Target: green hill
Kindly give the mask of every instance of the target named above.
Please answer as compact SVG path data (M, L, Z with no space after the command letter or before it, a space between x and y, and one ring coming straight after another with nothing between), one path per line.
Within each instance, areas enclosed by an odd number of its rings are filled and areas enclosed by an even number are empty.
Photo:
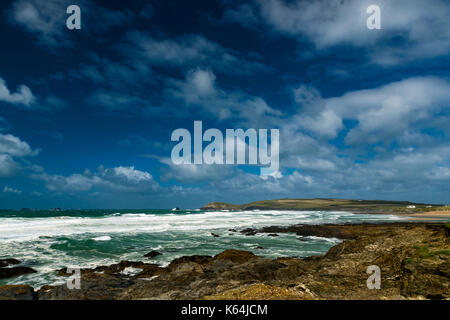
M284 198L286 199L267 200L257 201L245 204L230 204L222 202L212 202L207 204L200 209L205 210L252 210L256 209L263 210L325 210L329 211L336 210L367 213L413 213L432 210L443 206L441 205L434 205L404 201L365 200L331 199L324 198L306 199L296 199ZM415 208L407 208L407 206L415 206Z

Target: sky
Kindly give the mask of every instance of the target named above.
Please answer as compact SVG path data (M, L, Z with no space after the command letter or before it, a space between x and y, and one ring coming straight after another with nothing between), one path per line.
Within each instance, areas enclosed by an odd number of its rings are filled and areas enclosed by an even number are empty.
M213 0L183 1L4 0L0 7L0 209L44 208L196 208L212 201L239 203L276 198L337 198L403 200L432 203L450 203L450 4L445 0L296 1L274 0L223 1ZM269 176L261 176L258 165L173 164L170 151L177 144L171 140L171 132L180 127L193 132L194 121L202 121L204 129L279 129L280 170ZM66 24L68 5L79 5L81 12L81 29L68 30ZM369 4L380 7L381 29L369 29L366 24Z

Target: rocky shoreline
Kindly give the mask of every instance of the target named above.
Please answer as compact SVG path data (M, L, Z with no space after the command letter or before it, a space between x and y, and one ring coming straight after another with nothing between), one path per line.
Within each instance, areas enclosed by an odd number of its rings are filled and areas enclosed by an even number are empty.
M275 236L280 233L295 233L300 241L305 237L311 236L339 238L345 241L333 247L324 255L305 258L291 258L267 259L246 251L227 250L215 256L186 256L175 259L167 267L145 262L122 261L117 264L81 270L81 289L68 289L66 285L54 286L45 286L36 291L30 285L0 286L0 299L33 299L37 300L68 299L450 299L450 258L450 224L426 223L365 223L360 224L326 225L297 225L286 227L269 227L258 229L230 230L251 236L260 233ZM369 276L366 271L369 265L378 265L381 270L381 289L368 290L366 283ZM62 276L67 276L64 269L57 271Z

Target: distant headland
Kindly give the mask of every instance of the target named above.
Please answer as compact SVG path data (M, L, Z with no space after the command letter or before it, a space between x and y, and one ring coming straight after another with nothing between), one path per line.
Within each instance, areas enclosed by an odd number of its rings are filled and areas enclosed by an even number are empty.
M338 199L326 198L299 199L289 198L284 198L282 199L257 201L244 204L232 204L221 202L211 202L203 206L201 210L310 210L333 211L347 211L357 213L410 214L417 214L436 211L441 212L450 210L450 207L440 204L433 204L417 203L406 201L365 200Z

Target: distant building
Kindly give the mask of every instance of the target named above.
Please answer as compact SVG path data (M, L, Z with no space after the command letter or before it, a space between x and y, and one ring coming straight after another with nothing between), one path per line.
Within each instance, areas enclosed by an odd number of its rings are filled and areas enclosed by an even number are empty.
M406 208L412 209L417 207L414 205L407 205L407 207Z

